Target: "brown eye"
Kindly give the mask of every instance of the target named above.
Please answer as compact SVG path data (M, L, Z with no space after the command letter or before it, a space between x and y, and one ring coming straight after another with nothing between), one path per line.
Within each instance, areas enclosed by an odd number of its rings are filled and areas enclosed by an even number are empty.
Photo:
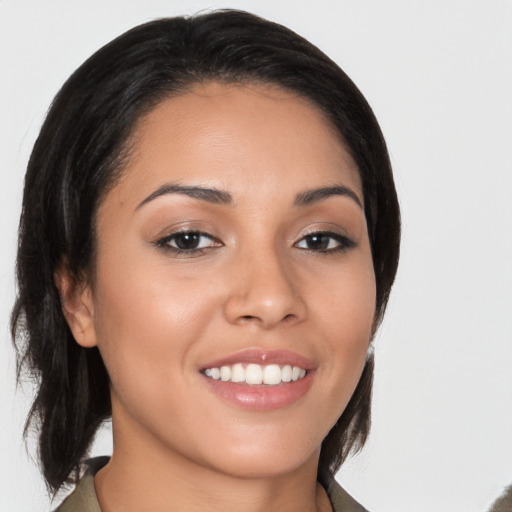
M165 249L179 253L186 253L193 254L207 249L221 246L223 244L211 236L205 233L198 231L178 231L163 238L157 241L156 245Z
M328 250L330 245L333 240L330 236L323 234L317 234L306 237L304 240L308 249L313 250Z
M196 232L192 232L188 233L182 233L174 235L172 239L168 241L168 244L177 248L181 250L193 250L199 248L203 238L207 238L202 235Z
M319 232L310 234L302 238L296 245L297 248L317 252L333 252L346 250L355 245L351 240L344 236L337 233L323 232Z

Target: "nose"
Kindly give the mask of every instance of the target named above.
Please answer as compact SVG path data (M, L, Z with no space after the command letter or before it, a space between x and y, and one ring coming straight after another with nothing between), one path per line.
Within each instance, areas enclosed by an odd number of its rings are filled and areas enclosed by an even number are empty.
M259 325L262 329L270 329L282 323L289 325L301 322L307 317L307 306L301 293L298 281L294 276L289 264L279 258L276 249L264 253L260 253L247 257L243 257L231 266L231 287L224 305L224 313L226 318L230 323L240 325L250 323Z

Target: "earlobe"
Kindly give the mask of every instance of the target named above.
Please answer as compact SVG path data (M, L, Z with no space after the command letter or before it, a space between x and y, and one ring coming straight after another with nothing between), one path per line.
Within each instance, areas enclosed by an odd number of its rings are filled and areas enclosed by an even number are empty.
M60 295L62 308L63 313L75 339L78 344L84 347L92 347L97 345L97 341L94 322L93 300L90 286L88 284L78 280L72 275L66 262L62 262L59 266L54 275L55 283Z

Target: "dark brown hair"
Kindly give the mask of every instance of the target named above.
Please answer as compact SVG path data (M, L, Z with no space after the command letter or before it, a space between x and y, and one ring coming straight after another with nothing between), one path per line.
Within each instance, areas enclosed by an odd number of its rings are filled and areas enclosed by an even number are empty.
M108 375L97 349L85 349L75 342L64 317L54 277L57 266L65 259L72 274L78 278L90 272L94 265L95 247L95 215L102 198L123 170L130 135L137 121L164 98L186 92L192 85L206 81L274 84L308 99L325 113L340 134L358 167L362 181L365 209L377 286L376 327L382 318L396 272L399 253L400 224L399 209L386 145L372 110L358 89L342 70L315 46L285 27L244 12L228 10L194 16L160 19L134 28L103 47L84 63L65 83L52 104L32 152L26 173L17 262L18 295L12 315L12 331L18 353L19 370L26 369L37 377L38 389L26 426L34 425L39 430L39 455L44 476L50 489L54 490L77 477L79 464L85 455L98 427L111 413ZM354 394L341 417L323 442L318 477L326 484L350 453L362 447L368 435L374 360L370 355Z

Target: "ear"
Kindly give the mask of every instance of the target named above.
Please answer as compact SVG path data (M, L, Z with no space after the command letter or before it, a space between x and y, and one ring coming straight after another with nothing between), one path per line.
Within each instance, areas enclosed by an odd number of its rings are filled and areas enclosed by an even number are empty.
M54 275L55 283L60 295L63 313L75 339L78 344L84 347L92 347L97 345L97 340L94 319L94 312L92 294L90 285L77 279L70 271L66 261L62 261Z

